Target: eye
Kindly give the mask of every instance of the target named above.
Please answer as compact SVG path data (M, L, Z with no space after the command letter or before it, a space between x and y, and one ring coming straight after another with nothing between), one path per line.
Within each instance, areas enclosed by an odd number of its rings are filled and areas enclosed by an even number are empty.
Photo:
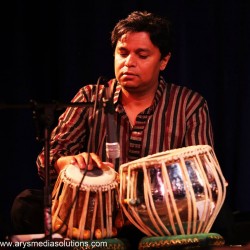
M122 57L127 57L128 55L129 54L125 52L121 52L118 54Z
M142 59L147 59L148 58L150 54L148 50L143 49L139 49L136 53L139 58Z
M117 50L117 54L122 57L124 58L128 56L129 54L129 53L126 49L122 48L120 48Z
M148 55L139 54L139 58L143 59L147 59L148 57Z

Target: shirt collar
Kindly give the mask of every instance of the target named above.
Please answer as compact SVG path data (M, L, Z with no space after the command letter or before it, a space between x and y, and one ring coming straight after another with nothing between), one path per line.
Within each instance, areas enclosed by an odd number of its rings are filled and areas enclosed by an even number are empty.
M163 95L163 93L166 87L166 83L163 77L161 75L159 78L159 82L158 87L156 91L152 105L145 110L145 114L152 114L157 106L160 100ZM116 86L114 96L114 104L120 106L121 104L119 101L119 99L121 95L121 86L118 81L114 79L114 84L116 84Z

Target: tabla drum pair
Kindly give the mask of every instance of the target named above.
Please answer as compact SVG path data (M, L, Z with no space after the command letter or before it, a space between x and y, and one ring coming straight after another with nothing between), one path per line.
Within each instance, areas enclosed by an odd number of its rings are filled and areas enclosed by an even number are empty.
M70 165L61 171L52 194L52 222L54 231L60 230L62 234L70 238L83 239L99 239L116 237L118 231L123 225L123 214L140 230L148 236L182 235L189 234L207 233L211 228L225 199L227 185L214 152L209 145L198 145L171 150L149 156L121 165L119 169L119 174L109 167L101 170L89 171L81 184L83 173L77 167Z

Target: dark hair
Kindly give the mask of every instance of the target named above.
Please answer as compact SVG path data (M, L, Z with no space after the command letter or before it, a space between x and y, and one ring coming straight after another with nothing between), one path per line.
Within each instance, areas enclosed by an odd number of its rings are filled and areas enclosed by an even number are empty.
M144 11L134 11L125 18L119 21L114 28L111 34L111 43L113 50L115 49L117 42L121 37L124 34L128 32L146 32L149 34L151 41L155 46L159 48L162 57L166 56L170 52L172 51L171 23L166 19L155 14Z

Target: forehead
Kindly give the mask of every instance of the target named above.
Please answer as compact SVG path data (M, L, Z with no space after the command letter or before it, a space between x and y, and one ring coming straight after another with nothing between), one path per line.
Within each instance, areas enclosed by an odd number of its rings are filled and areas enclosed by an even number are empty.
M117 44L118 47L137 46L135 47L154 47L154 46L151 41L150 38L149 34L146 32L129 32L127 33L122 35L118 41Z

